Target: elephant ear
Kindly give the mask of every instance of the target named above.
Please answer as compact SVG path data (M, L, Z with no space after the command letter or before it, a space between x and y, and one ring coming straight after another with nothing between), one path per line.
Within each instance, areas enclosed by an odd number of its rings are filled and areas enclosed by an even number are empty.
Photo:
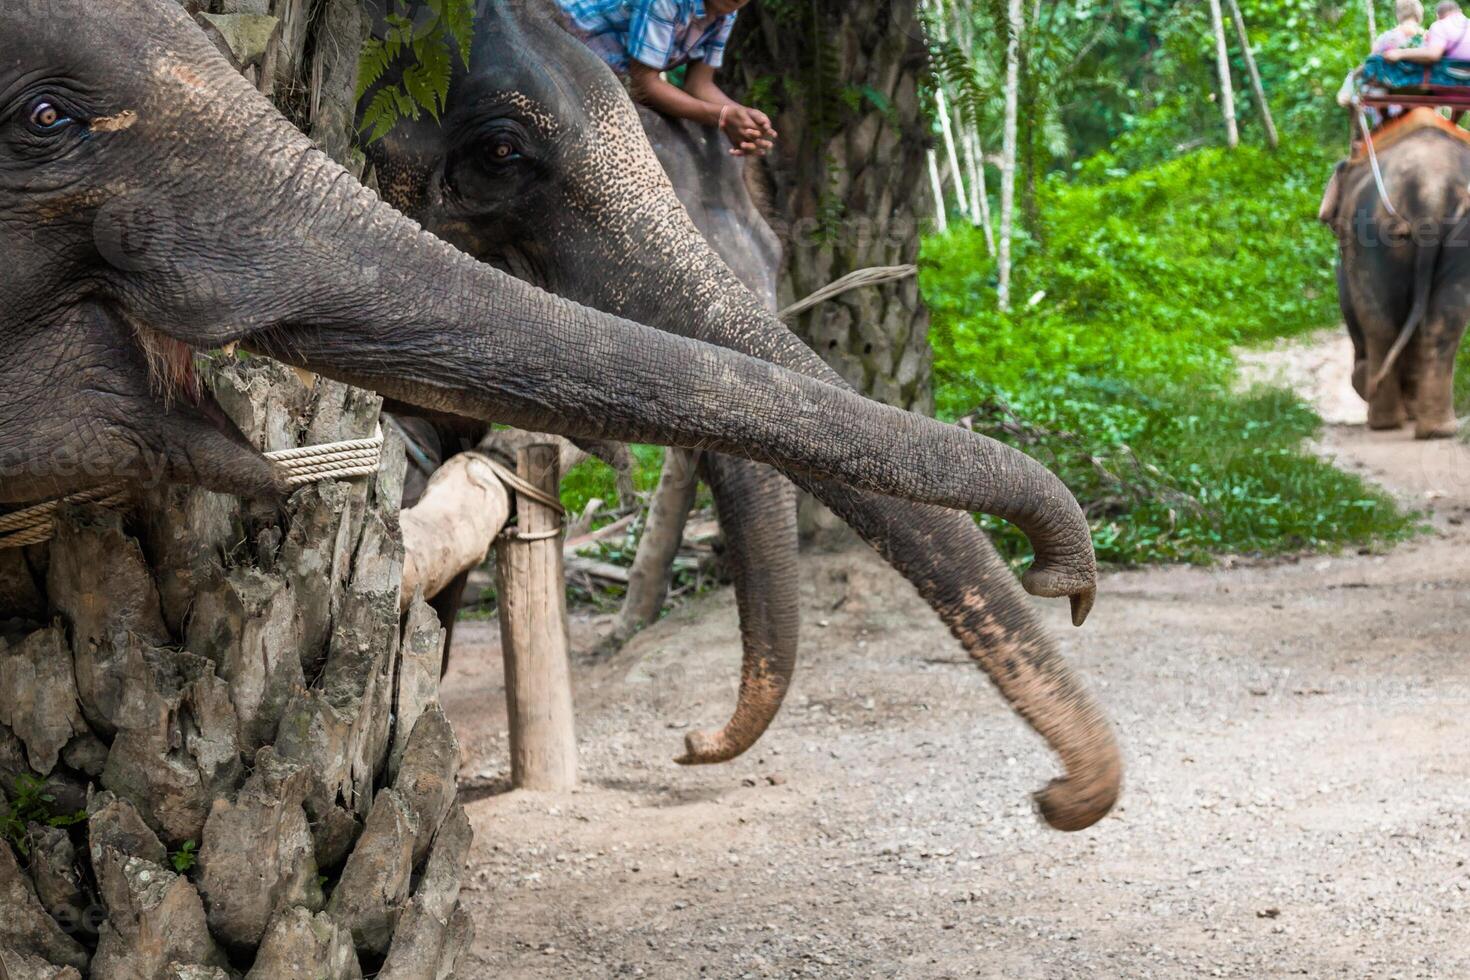
M1318 221L1334 229L1341 238L1340 218L1345 210L1344 203L1347 196L1346 191L1348 161L1340 161L1335 168L1319 208Z

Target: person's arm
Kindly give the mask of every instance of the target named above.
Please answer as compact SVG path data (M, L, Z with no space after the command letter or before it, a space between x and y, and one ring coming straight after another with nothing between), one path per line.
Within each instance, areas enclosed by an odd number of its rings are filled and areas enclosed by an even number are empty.
M684 91L702 101L720 107L726 122L726 130L741 155L753 153L763 156L770 152L778 135L769 117L759 110L744 106L729 97L715 82L716 68L704 62L695 62L689 66L685 81Z
M716 69L703 62L696 62L689 66L685 83L685 91L699 100L720 106L739 104L727 96L715 81Z
M1385 59L1391 62L1405 61L1423 64L1430 64L1439 62L1443 58L1447 46L1445 41L1431 32L1426 40L1425 45L1420 48L1397 48L1384 53Z
M632 89L635 99L666 115L693 120L702 125L718 125L723 105L707 102L665 80L660 71L635 61L630 66Z

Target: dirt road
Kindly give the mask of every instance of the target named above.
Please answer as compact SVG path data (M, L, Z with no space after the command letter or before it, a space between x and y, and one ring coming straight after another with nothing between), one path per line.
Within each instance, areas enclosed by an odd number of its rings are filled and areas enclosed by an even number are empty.
M1087 674L1116 721L1129 759L1127 795L1115 816L1077 836L1044 830L1027 799L1055 766L903 582L866 553L814 557L804 562L803 666L782 719L752 755L729 766L692 771L671 764L687 726L719 723L733 702L739 653L732 596L725 592L677 611L610 662L578 663L578 709L586 788L560 797L501 793L506 765L501 671L493 624L470 624L445 698L466 744L465 783L478 836L469 902L479 928L471 977L885 977L1470 976L1470 530L1470 449L1341 427L1329 429L1323 447L1432 512L1433 534L1390 553L1107 575L1097 612L1084 631L1071 630L1061 606L1045 610L1071 661ZM1351 406L1321 349L1330 338L1267 360L1321 403ZM577 623L585 647L601 624Z

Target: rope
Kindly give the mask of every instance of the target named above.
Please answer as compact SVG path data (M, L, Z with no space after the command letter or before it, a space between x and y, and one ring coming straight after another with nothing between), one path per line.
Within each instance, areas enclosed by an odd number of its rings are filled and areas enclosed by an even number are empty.
M1382 203L1389 214L1396 219L1403 220L1390 201L1378 160L1370 128L1367 121L1366 115L1360 104L1357 115L1359 124L1364 136L1371 168Z
M559 537L563 533L566 510L559 498L545 492L486 454L472 451L464 454L486 465L507 488L553 511L558 517L556 527L545 531L525 534L515 527L506 527L499 536L506 541L526 543L549 540Z
M384 436L380 426L372 438L266 453L265 458L277 464L283 472L285 485L292 488L330 480L344 480L376 474L380 466ZM110 509L119 509L130 500L130 491L117 487L103 487L72 495L61 500L44 503L0 516L0 550L10 550L45 543L53 538L55 515L62 505L93 504Z
M789 320L814 307L851 291L865 287L876 286L907 279L917 275L919 269L915 264L887 267L876 267L857 271L841 278L779 313L782 320Z

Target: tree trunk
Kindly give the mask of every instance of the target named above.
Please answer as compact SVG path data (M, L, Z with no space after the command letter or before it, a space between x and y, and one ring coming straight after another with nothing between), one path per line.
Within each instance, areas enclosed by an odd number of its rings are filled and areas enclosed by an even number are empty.
M931 144L929 115L919 96L919 80L928 56L916 0L817 0L808 4L753 4L743 12L731 58L733 87L771 94L754 99L774 112L782 137L771 161L776 229L788 247L780 297L783 308L856 269L915 262L920 245L920 217L929 207L927 147ZM923 412L932 409L932 355L927 338L929 318L914 279L855 292L807 312L792 327L860 391L899 407Z
M605 654L618 649L641 630L655 622L663 609L672 580L673 564L683 541L688 518L697 498L699 454L680 449L668 449L666 455L660 481L651 501L635 559L629 574L628 589L610 635L600 647Z
M1013 249L1018 151L1019 97L1021 47L1024 30L1024 17L1022 0L1009 0L1008 10L1004 138L1002 168L998 303L1001 310L1009 310L1011 305L1011 283L1013 271Z
M442 635L431 609L415 603L401 629L399 608L404 554L397 523L405 467L402 444L391 438L377 477L305 487L280 506L170 486L151 491L124 515L94 508L63 508L53 542L0 554L0 805L7 842L0 844L0 976L129 978L436 977L449 975L472 933L457 897L472 835L455 788L460 749L437 701ZM270 11L281 19L264 51L240 51L227 40L263 36L232 17L259 15L266 1L209 8L211 32L262 89L290 94L289 114L341 157L348 146L353 79L365 23L356 0L278 0ZM378 425L379 398L335 383L307 381L270 360L213 360L203 372L224 409L260 449L277 450L371 437Z
M1220 89L1220 102L1226 128L1228 146L1233 149L1239 145L1239 137L1227 43L1220 0L1209 0L1212 28L1216 45L1217 67Z
M1369 41L1370 47L1377 39L1378 33L1376 27L1376 23L1375 0L1364 0L1369 34Z
M1279 137L1270 108L1242 14L1237 0L1227 0L1252 85L1254 94L1267 136L1269 146L1274 150L1279 147Z

